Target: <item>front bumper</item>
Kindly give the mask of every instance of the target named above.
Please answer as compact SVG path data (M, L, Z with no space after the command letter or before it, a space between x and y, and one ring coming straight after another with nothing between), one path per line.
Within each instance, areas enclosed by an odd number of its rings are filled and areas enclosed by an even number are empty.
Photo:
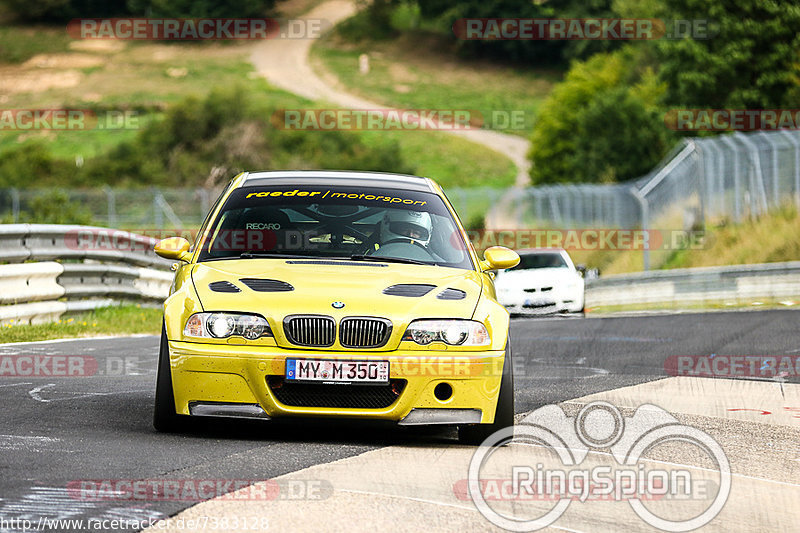
M503 370L505 351L461 352L452 349L379 352L292 350L275 347L208 344L178 341L169 341L170 362L176 413L190 415L190 406L204 405L245 404L260 406L269 418L288 417L339 417L396 421L400 423L444 423L448 420L493 423ZM335 358L358 360L388 360L390 364L390 378L405 380L405 386L391 405L383 408L352 408L285 405L279 401L268 383L269 376L278 377L285 375L285 361L286 357ZM433 390L442 382L452 386L452 395L444 401L437 398ZM368 385L340 385L344 387L368 387ZM433 409L444 410L439 417Z
M511 314L542 314L562 312L577 312L582 310L584 306L584 297L582 291L557 291L542 293L529 293L521 292L510 294L505 294L501 299L501 303Z

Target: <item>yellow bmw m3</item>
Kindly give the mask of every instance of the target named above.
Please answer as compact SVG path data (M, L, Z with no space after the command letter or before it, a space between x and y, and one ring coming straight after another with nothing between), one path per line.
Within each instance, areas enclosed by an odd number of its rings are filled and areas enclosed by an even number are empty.
M443 190L430 179L404 175L359 172L291 171L242 173L234 178L213 206L193 245L179 236L163 240L156 245L158 255L179 261L170 294L165 303L153 426L162 432L177 429L191 417L235 417L267 420L288 417L329 417L393 421L400 425L457 425L461 442L477 443L498 429L513 425L514 399L508 312L496 302L492 271L516 266L520 258L512 250L494 246L479 259Z

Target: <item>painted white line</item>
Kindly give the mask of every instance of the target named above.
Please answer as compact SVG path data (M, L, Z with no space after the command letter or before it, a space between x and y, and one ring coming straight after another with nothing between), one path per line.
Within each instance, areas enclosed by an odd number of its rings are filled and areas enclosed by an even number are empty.
M0 388L12 387L17 386L31 385L32 383L27 382L25 383L14 383L10 384L0 385Z
M45 389L50 388L55 386L55 384L47 384L42 386L35 388L29 391L29 396L35 400L44 403L49 403L51 400L46 400L41 398L40 393Z
M44 403L49 403L59 401L68 401L78 399L83 399L101 396L107 396L119 394L128 394L148 392L150 390L135 390L104 392L90 392L68 391L64 394L72 395L68 397L47 399L40 397L42 392L55 386L55 384L48 384L32 389L28 394L35 400Z
M31 451L38 451L37 448L40 445L56 444L60 439L40 436L0 435L0 450L12 450L25 449Z

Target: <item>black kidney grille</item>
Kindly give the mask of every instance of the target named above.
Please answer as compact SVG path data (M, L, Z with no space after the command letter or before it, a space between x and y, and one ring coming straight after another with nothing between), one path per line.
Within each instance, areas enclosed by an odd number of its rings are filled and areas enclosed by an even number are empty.
M280 376L269 376L268 381L270 389L278 401L286 406L307 407L373 409L382 409L391 406L401 395L406 384L406 379L392 379L388 385L358 385L340 384L288 383Z
M390 321L385 319L366 317L347 317L341 320L340 327L339 338L342 346L349 348L374 348L382 346L387 342L392 329L392 325Z
M322 315L300 315L287 317L284 321L284 331L289 341L297 345L323 347L333 345L336 335L336 328L334 318Z
M420 297L425 295L435 288L437 286L430 284L396 284L383 290L384 294L388 295L408 297Z
M271 279L244 278L239 280L252 290L259 292L280 292L293 291L294 287L290 284L283 281Z
M209 289L215 292L226 293L237 293L241 291L237 286L230 282L226 281L217 281L208 284Z
M447 288L440 292L437 296L438 299L447 300L463 300L466 296L466 292L458 289Z

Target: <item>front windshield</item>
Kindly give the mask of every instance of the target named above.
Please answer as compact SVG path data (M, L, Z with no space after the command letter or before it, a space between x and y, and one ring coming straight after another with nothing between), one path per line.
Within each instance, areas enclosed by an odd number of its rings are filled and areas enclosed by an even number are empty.
M548 268L568 268L568 266L561 254L557 253L543 253L539 254L521 254L520 259L520 263L515 267L508 270L522 270Z
M239 188L228 198L209 231L198 261L232 258L275 257L293 256L332 259L380 260L427 264L467 269L473 268L465 242L440 196L430 193L372 187L303 186L258 186Z

